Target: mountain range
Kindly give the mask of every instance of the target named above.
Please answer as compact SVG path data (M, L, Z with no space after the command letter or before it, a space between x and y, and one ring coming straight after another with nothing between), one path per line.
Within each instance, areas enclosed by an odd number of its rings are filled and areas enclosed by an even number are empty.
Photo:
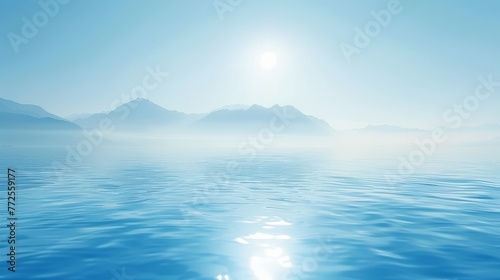
M269 108L257 105L233 105L225 106L204 114L189 114L173 110L166 109L146 99L136 99L124 104L109 112L102 113L73 115L65 119L48 112L39 106L23 104L0 98L0 144L8 138L10 142L18 142L21 135L28 141L35 139L57 139L70 134L79 134L84 130L99 129L103 119L113 126L115 133L138 134L142 135L146 133L156 134L215 134L219 135L234 134L255 134L270 128L275 133L297 135L331 135L335 133L349 133L349 131L336 131L324 120L303 113L293 106L283 106L275 105ZM405 128L389 125L374 125L359 129L351 130L351 132L403 133L426 132L424 130ZM460 129L460 131L477 132L483 131L500 132L500 124L491 124Z
M81 128L77 125L60 117L50 113L38 106L22 104L12 101L0 98L0 119L2 120L0 123L0 129L4 131L7 130L24 130L22 131L30 130L41 131L54 130L79 131Z
M270 108L266 108L258 105L253 105L245 109L236 109L231 110L227 109L218 110L210 113L196 121L191 125L190 130L206 133L225 133L227 130L235 133L244 133L247 131L257 132L261 129L267 128L282 132L285 134L323 134L325 135L333 133L333 129L324 121L312 116L307 116L292 106L283 106L275 105Z
M174 131L198 119L202 115L191 114L187 114L176 111L166 109L146 99L136 99L120 106L108 113L100 113L81 118L75 119L74 122L83 128L88 129L94 129L99 127L99 123L104 119L108 119L115 125L118 132L156 132L154 131L163 132Z
M334 131L326 122L313 116L305 115L293 106L281 106L277 105L267 108L257 105L248 106L244 105L234 105L226 106L204 114L189 114L166 109L146 99L136 99L124 104L109 112L92 114L72 115L71 120L62 118L45 110L39 106L22 104L12 101L0 98L0 133L5 134L15 130L20 133L40 133L51 134L56 136L60 133L70 133L99 128L102 121L105 120L113 125L115 133L169 133L208 134L212 133L223 134L248 134L257 133L260 129L271 128L277 128L275 132L284 134L327 135Z

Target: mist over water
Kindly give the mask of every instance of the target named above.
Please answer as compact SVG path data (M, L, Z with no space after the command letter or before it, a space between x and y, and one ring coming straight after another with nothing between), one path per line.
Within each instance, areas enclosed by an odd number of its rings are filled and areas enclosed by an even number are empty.
M345 150L345 146L313 148L290 145L282 148L268 146L252 155L239 152L237 146L199 144L173 141L159 145L105 145L98 147L80 163L71 167L69 172L57 175L50 166L55 161L64 162L67 152L62 148L31 148L1 147L2 159L16 169L18 176L18 270L14 276L1 274L0 279L221 279L227 275L229 279L425 279L496 279L499 274L500 245L500 183L498 151L478 152L471 148L454 157L438 153L399 184L389 184L384 176L398 169L398 156L410 151L412 147L388 148L365 148L374 151L372 155Z

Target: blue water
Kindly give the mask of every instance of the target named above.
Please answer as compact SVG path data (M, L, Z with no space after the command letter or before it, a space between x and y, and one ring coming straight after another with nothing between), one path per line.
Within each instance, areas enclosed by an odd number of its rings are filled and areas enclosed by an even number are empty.
M324 279L500 279L500 162L496 159L475 160L435 159L400 184L392 185L386 182L384 174L397 167L397 157L347 159L326 151L313 150L265 151L253 158L229 152L196 153L164 148L146 152L138 150L131 151L97 152L63 174L55 174L50 166L54 160L63 161L66 154L63 150L6 148L2 152L2 167L8 165L16 169L18 186L17 225L18 248L17 273L8 272L6 263L2 261L0 279L136 279L241 279L245 280ZM6 241L2 238L2 255L7 252ZM240 164L236 170L228 169L228 164ZM2 194L0 204L6 205L6 195ZM3 229L0 234L5 237L8 233Z

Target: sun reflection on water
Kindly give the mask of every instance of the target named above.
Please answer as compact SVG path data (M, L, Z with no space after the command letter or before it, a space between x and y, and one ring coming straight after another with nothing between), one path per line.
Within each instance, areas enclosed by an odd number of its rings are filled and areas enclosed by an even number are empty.
M288 234L282 234L284 227L291 226L292 224L276 217L261 216L256 218L254 221L244 221L244 223L259 224L259 231L235 239L237 243L247 246L251 246L256 249L250 258L250 268L258 280L272 280L279 279L279 275L284 275L287 271L293 267L291 258L283 247L283 243L292 239ZM268 233L264 231L280 232L278 233Z

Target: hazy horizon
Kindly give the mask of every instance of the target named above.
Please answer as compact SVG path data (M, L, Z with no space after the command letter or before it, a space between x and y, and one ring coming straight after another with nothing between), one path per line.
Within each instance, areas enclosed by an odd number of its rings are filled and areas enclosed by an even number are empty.
M282 107L291 106L301 111L297 106L290 104L274 104L268 107L257 104L228 104L208 111L199 113L178 111L174 108L168 108L162 107L167 110L179 112L184 114L199 115L206 115L221 110L228 110L232 111L245 110L254 105L266 108L271 108L274 106L278 106ZM328 123L329 126L338 131L353 130L376 128L385 128L389 129L391 128L414 129L423 131L427 131L431 130L419 127L407 127L396 125L389 123L369 123L364 125L346 128L344 127L338 127L335 123L333 124L326 120L320 119ZM76 120L90 117L94 115L104 114L108 114L114 110L110 110L108 111L104 111L91 113L87 112L81 113L72 113L65 116L57 115L57 116L74 123ZM500 123L490 122L473 125L465 125L460 127L464 129L484 127L487 126L495 126L500 125ZM129 101L119 105L120 106L126 105L130 102L134 102L138 100L143 99L158 105L147 98L138 97L138 98ZM23 105L31 105L38 106L44 109L44 108L36 104L27 104L19 103ZM4 99L6 100L18 103L14 100ZM314 115L310 115L308 116L317 117ZM246 108L238 108L243 106ZM46 111L50 114L52 112Z

